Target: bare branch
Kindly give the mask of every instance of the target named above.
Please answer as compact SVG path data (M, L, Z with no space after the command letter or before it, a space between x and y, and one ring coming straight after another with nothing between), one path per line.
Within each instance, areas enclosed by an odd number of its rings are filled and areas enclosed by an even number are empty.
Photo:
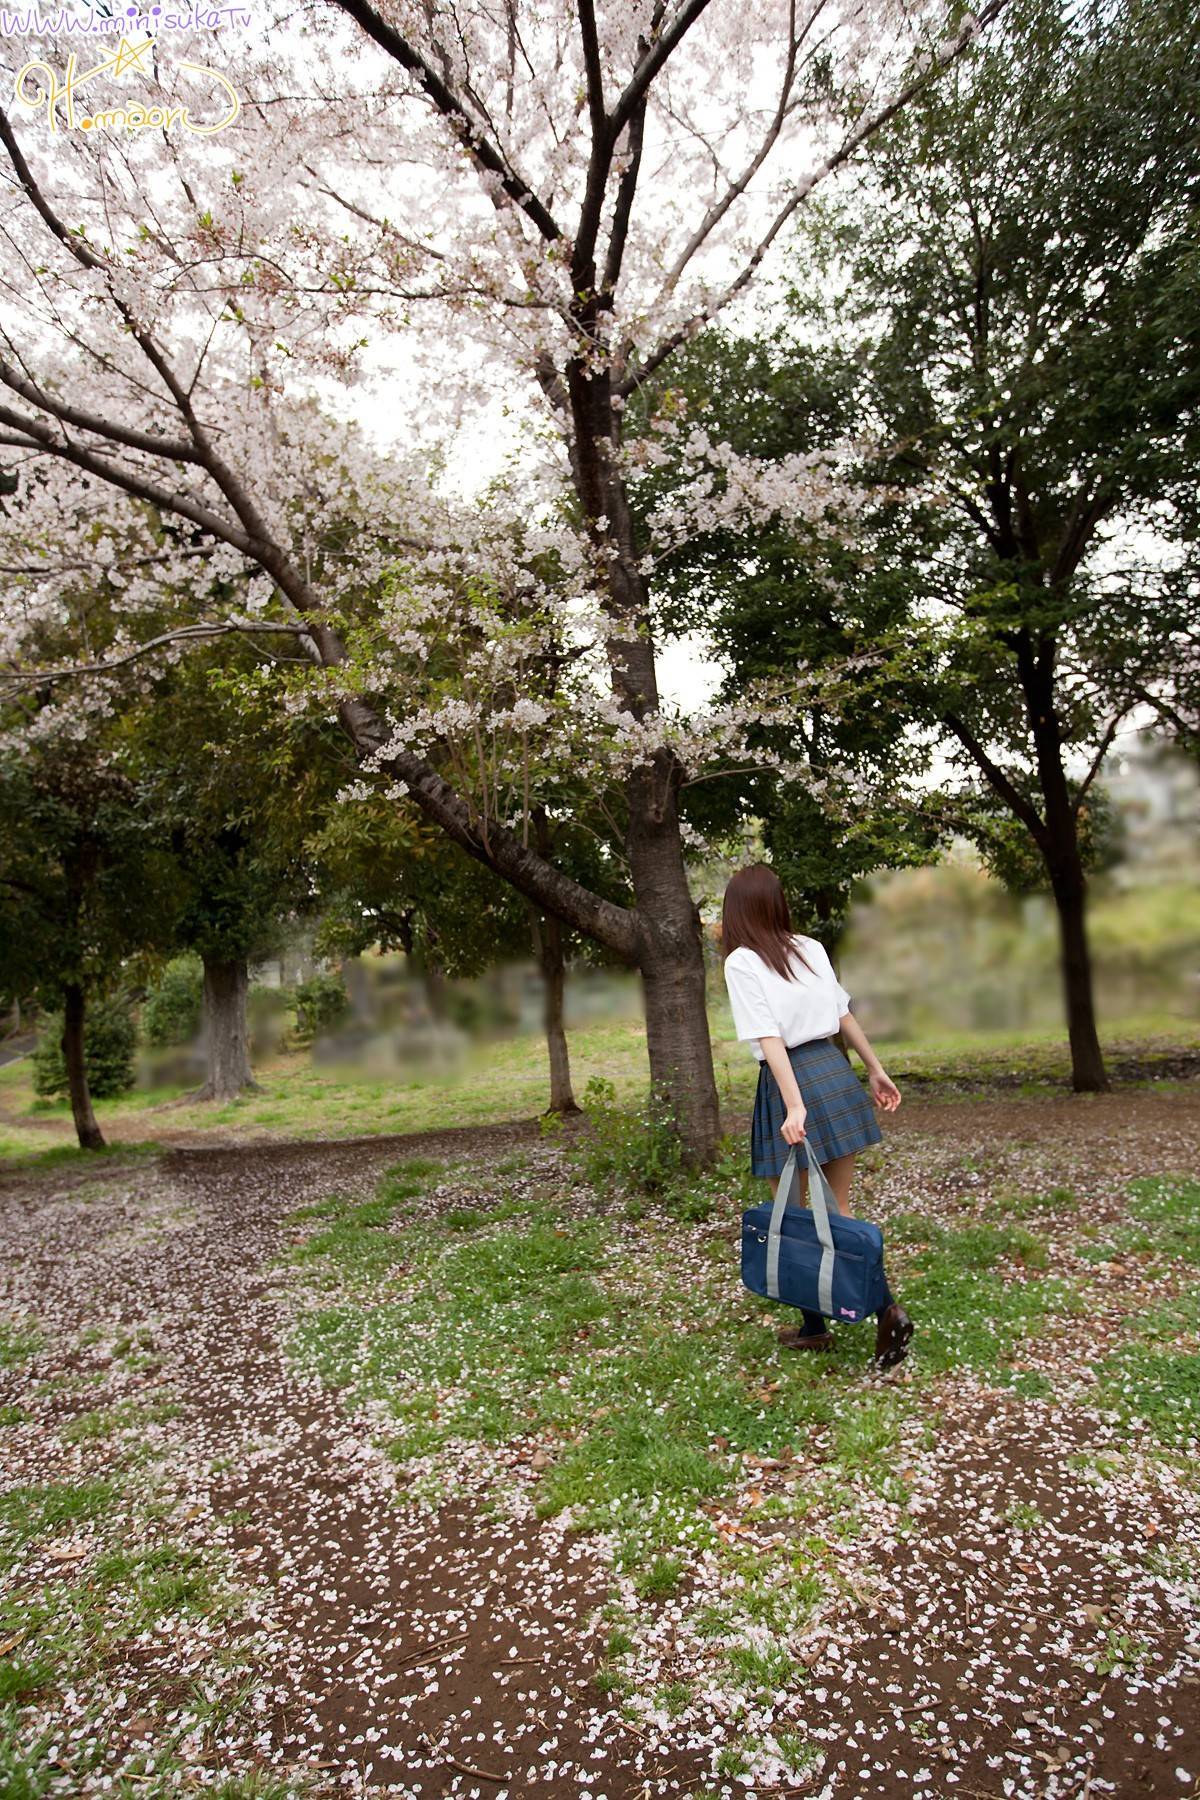
M1044 849L1049 842L1049 835L1042 819L1034 807L990 756L984 746L965 723L954 713L943 714L943 722L966 749L993 789L1027 828L1039 847Z
M1072 809L1077 817L1087 793L1097 776L1119 728L1131 709L1132 702L1113 717L1104 733L1087 772L1075 796Z
M277 622L242 622L230 620L223 622L201 623L179 628L147 640L122 656L52 669L8 670L0 679L6 689L13 691L27 687L39 687L86 675L107 674L140 660L162 647L181 642L203 641L230 634L252 635L257 633L298 635L309 635L308 625Z
M962 30L932 69L927 67L879 109L866 115L824 163L802 180L781 208L737 275L710 304L698 310L663 339L615 391L626 397L655 372L679 347L728 307L749 285L776 238L803 203L820 183L843 166L879 129L904 108L950 62L959 56L982 27L1001 12L1008 0L989 0L972 29Z

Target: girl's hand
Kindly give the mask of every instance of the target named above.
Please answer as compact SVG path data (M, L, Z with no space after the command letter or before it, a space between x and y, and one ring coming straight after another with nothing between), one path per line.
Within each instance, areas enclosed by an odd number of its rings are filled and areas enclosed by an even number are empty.
M804 1140L806 1133L806 1108L802 1105L789 1109L781 1127L781 1134L789 1145L796 1145Z
M870 1090L876 1105L885 1112L894 1112L902 1102L899 1090L881 1067L880 1068L870 1075Z

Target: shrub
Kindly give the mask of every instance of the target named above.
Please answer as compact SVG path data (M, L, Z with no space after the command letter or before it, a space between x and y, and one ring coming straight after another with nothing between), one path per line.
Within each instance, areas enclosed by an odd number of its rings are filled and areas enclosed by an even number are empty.
M295 1005L297 1017L297 1034L304 1041L310 1041L323 1031L337 1024L349 1010L349 997L339 973L323 973L299 984L295 990Z
M660 1198L683 1184L685 1172L682 1142L660 1094L652 1091L644 1107L633 1111L617 1107L613 1083L594 1076L585 1087L584 1106L591 1129L580 1142L580 1155L588 1182L596 1187L608 1183L637 1194Z
M643 1201L656 1201L684 1220L701 1221L710 1216L717 1198L738 1194L745 1205L762 1199L744 1177L745 1158L724 1145L722 1157L713 1168L701 1174L687 1165L684 1145L666 1095L653 1088L646 1103L636 1110L618 1107L612 1082L593 1077L584 1090L584 1106L590 1129L573 1142L572 1149L589 1184L595 1188L614 1187L629 1197L631 1212L642 1208Z
M125 1093L134 1085L137 1033L129 999L119 995L90 1001L85 1018L84 1033L85 1066L93 1099L105 1099ZM61 1015L53 1014L44 1017L32 1060L34 1091L44 1099L68 1094L67 1072L61 1044L63 1023Z
M150 989L143 1006L141 1022L144 1039L149 1045L160 1047L189 1044L198 1036L201 1024L203 997L203 963L197 955L189 954L171 960Z

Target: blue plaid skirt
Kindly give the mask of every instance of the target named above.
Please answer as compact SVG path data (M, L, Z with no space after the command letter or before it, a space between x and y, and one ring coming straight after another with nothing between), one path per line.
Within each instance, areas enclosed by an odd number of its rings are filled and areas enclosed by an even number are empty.
M831 1039L815 1039L787 1049L807 1113L806 1134L821 1165L881 1141L882 1136L870 1097L844 1055ZM775 1074L762 1062L752 1118L751 1147L752 1174L773 1178L780 1174L790 1148L780 1134L786 1110Z

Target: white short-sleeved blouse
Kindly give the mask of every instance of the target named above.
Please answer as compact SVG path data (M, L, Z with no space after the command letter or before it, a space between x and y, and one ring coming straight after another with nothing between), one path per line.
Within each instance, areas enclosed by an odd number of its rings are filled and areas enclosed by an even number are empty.
M784 979L749 947L736 948L724 962L724 972L738 1041L748 1041L757 1060L765 1060L758 1040L766 1036L779 1036L787 1047L834 1035L850 1004L850 995L838 981L825 949L813 938L798 935L794 938L809 966L794 962L795 979Z

